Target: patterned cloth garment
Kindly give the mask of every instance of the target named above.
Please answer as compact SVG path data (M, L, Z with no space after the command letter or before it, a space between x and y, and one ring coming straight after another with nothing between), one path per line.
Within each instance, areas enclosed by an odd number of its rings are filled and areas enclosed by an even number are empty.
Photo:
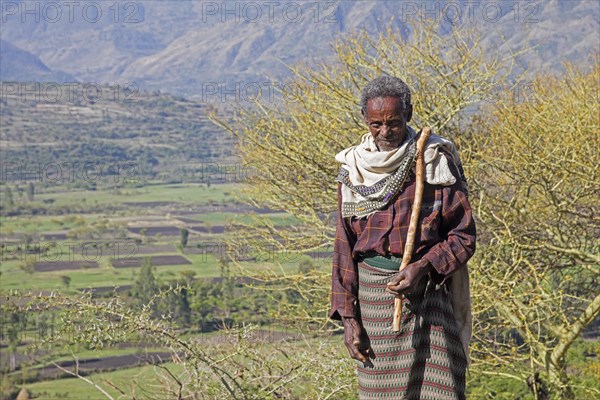
M359 286L359 296L361 319L373 350L372 367L365 367L362 362L356 361L358 366L359 400L388 399L423 400L458 400L465 399L465 374L467 363L452 312L452 308L446 284L437 285L426 277L422 279L415 292L404 297L402 309L401 331L396 333L392 332L392 318L394 306L394 297L384 291L386 285L397 271L373 267L362 261L358 264Z

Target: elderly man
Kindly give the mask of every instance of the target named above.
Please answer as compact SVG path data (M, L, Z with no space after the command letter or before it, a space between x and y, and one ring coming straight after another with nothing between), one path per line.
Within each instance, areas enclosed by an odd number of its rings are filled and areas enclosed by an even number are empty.
M468 342L470 338L470 306L466 263L475 251L475 229L459 156L452 142L432 134L424 147L425 181L413 256L409 265L399 272L399 267L404 250L415 191L416 132L407 125L412 115L410 91L405 83L398 78L383 76L370 81L363 90L361 98L362 114L370 132L364 135L360 143L337 154L335 159L342 164L338 178L338 219L334 247L331 318L343 321L345 344L352 358L358 360L359 399L465 399L465 373L468 361ZM402 296L401 332L391 330L396 296Z

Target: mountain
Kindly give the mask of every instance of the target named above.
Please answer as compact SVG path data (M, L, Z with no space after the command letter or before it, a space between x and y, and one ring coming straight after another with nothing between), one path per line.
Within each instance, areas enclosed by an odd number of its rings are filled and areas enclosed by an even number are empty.
M331 42L361 28L374 34L391 24L405 33L407 20L421 12L443 23L442 29L450 30L453 23L475 24L485 31L484 43L490 50L507 53L528 46L535 46L523 59L537 70L559 71L564 61L582 62L592 53L600 53L600 4L597 0L497 1L493 2L451 1L364 1L276 2L228 1L214 2L181 0L175 1L97 2L81 3L28 1L3 3L1 34L4 41L39 58L19 56L23 67L9 69L21 79L32 79L28 72L44 65L52 71L65 71L80 81L106 83L136 82L142 89L163 91L197 97L205 96L207 85L216 85L232 89L236 83L265 82L269 79L283 80L289 74L285 64L307 63L332 57Z
M0 40L0 80L5 81L31 81L70 82L74 82L75 78L71 75L58 70L52 70L45 65L38 57L3 40Z

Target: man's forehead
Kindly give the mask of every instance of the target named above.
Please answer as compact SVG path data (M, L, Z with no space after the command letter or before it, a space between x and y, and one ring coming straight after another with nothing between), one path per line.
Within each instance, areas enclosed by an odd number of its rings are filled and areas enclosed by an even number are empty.
M389 97L378 97L372 98L367 101L367 108L374 111L381 109L386 109L390 107L399 109L403 109L403 103L401 98L399 97L387 96Z

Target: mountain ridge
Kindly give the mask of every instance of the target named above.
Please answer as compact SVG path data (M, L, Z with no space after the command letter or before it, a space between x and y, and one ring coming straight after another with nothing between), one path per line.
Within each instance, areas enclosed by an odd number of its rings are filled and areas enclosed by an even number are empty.
M373 35L390 25L397 29L406 30L406 21L422 10L442 23L441 29L450 29L460 13L462 23L471 23L483 29L485 46L491 50L505 53L534 45L534 51L527 55L527 62L537 70L561 71L563 61L579 62L591 54L600 54L600 3L593 0L530 2L499 1L476 6L465 0L446 2L433 1L409 2L384 1L326 2L278 2L271 11L261 2L203 2L186 0L174 2L143 1L132 3L102 3L101 18L91 24L91 12L84 18L75 11L71 22L64 19L53 24L48 20L50 13L41 6L39 22L26 15L25 22L17 10L3 8L1 32L4 47L20 49L35 57L18 56L4 57L0 80L26 80L50 76L51 80L72 79L85 82L113 83L135 82L146 90L160 90L182 95L199 97L206 83L228 85L268 79L284 81L290 74L284 64L331 59L330 44L349 33L363 29ZM32 10L36 2L17 2ZM36 75L26 75L28 69L39 71ZM49 70L44 76L42 64ZM21 69L23 76L14 75Z

